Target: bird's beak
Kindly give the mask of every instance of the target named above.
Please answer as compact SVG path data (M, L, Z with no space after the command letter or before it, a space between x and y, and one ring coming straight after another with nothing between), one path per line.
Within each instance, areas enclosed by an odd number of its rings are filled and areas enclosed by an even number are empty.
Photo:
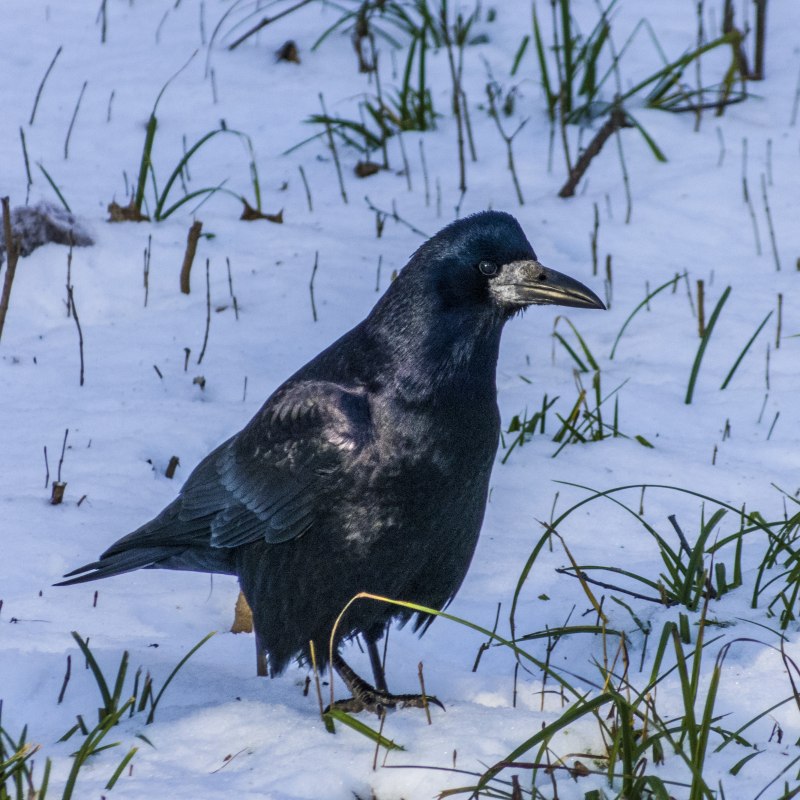
M519 308L533 304L552 304L572 307L605 309L604 303L588 288L578 281L566 275L545 267L536 260L514 261L505 265L495 279L490 282L491 291L502 305Z

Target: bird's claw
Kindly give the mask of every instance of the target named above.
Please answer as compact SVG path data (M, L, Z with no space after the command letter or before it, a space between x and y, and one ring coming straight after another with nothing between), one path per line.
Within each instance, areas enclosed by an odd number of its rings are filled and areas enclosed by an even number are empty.
M435 705L446 711L444 704L434 696L417 694L402 694L396 695L369 687L369 689L360 689L354 692L353 697L336 701L326 709L326 713L333 708L349 713L358 713L362 711L368 711L381 717L387 710L398 708L425 708L431 705Z

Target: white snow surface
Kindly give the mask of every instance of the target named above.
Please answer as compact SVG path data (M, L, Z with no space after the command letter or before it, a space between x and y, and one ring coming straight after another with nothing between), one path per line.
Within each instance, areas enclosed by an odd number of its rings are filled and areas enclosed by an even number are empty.
M19 130L25 134L32 176L28 202L59 201L36 163L42 163L97 244L73 251L70 276L84 341L85 383L79 386L78 331L66 312L67 247L47 244L19 262L0 348L0 692L3 728L43 745L35 760L54 759L49 796L60 796L79 737L57 743L79 713L93 725L101 698L70 632L77 629L112 679L124 650L161 685L182 656L210 630L220 631L184 665L165 693L150 727L138 713L108 736L122 745L95 756L78 775L79 797L417 799L472 782L478 774L563 713L558 693L542 695L542 671L518 671L511 650L492 646L472 669L483 635L441 619L420 640L407 630L391 632L387 676L394 691L416 691L418 662L423 661L427 687L448 710L392 712L383 733L406 748L374 759L374 744L348 727L326 733L313 689L304 697L307 668L295 665L277 679L256 678L253 637L228 633L238 586L232 578L146 570L94 584L54 589L53 582L159 512L203 456L244 424L282 380L362 318L423 238L389 217L380 239L366 197L431 235L454 218L459 201L455 132L444 51L429 55L437 130L403 135L413 189L408 190L398 138L389 140L390 169L362 181L352 173L359 154L339 145L349 204L344 204L324 139L284 152L319 130L303 123L324 96L329 112L357 118L359 96L374 89L357 68L347 34L334 33L315 51L310 46L341 12L315 4L275 23L231 53L221 33L208 54L207 42L230 2L107 2L107 42L101 43L96 4L5 0L0 35L4 103L0 123L0 193L25 203L27 182ZM578 278L603 296L605 256L613 254L613 295L608 313L536 307L507 326L497 371L502 424L558 395L544 435L537 435L496 467L478 552L449 612L490 629L509 636L508 616L517 581L557 497L555 516L590 494L561 480L601 490L642 483L684 487L776 520L797 510L800 435L800 128L790 123L800 63L800 3L769 4L765 82L751 85L753 97L695 125L695 116L630 107L667 156L660 164L635 129L621 132L634 206L628 225L616 142L609 141L570 201L556 197L566 173L557 135L549 170L550 132L532 48L513 79L509 74L521 37L531 29L528 0L503 0L476 28L488 41L466 48L464 77L479 160L469 161L461 215L491 207L516 214L543 263ZM188 145L221 124L248 134L254 144L265 212L284 211L285 224L240 221L236 198L218 192L193 214L204 223L189 295L180 294L178 280L194 201L159 223L106 223L108 202L125 203L139 167L147 120L159 90L198 49L161 98L153 158L161 186ZM754 535L744 542L744 585L709 603L708 617L729 627L709 627L698 710L718 652L729 642L714 713L733 731L793 692L779 649L800 663L798 621L782 632L764 594L756 609L749 603L765 542ZM800 712L790 699L746 729L751 748L712 735L705 767L709 785L729 798L780 797L797 782ZM635 516L600 498L571 514L558 529L578 564L617 566L656 580L663 569L657 547ZM555 459L552 437L577 397L572 358L550 334L562 314L575 325L600 364L604 394L619 386L619 438L566 446ZM596 615L577 581L554 571L571 563L559 543L541 553L519 595L518 635L560 625L595 624ZM646 686L661 627L682 612L595 586L613 628L628 633L631 683ZM696 42L695 3L622 0L612 23L618 46L643 16L648 18L671 59ZM190 190L221 184L254 202L246 148L233 136L216 136L189 162ZM512 126L528 119L513 145L526 204L516 203L503 143L485 109L486 63L503 86L520 85ZM601 692L602 636L564 636L550 660L581 692ZM691 542L700 528L701 499L672 491L647 489L643 516L678 549L667 515L675 514ZM707 319L726 287L733 287L707 346L692 404L683 402L699 339L693 301L698 278L705 282ZM551 750L571 765L575 754L604 753L596 722L582 721L559 732ZM641 34L622 62L626 87L661 66L653 47ZM688 797L688 771L668 746L665 764L646 768L669 782L674 798ZM67 427L64 504L50 505L43 454L46 445L52 481ZM650 291L684 270L689 279L659 294L632 319L611 361L609 351L626 318ZM675 672L658 687L657 706L663 717L684 713ZM558 798L578 798L606 781L556 774ZM751 335L770 310L773 314L724 392L718 388ZM701 62L705 81L721 80L729 55L713 52ZM205 358L198 364L206 321L205 260L210 260L211 321ZM593 276L590 245L595 203L600 211L599 275ZM764 174L781 269L775 269L761 189ZM274 52L290 37L298 43L302 64L276 62ZM742 187L744 146L748 184L761 242L759 256ZM112 791L103 788L131 745L140 749ZM28 122L40 80L59 45L64 47L42 91L34 123ZM640 672L644 637L628 612L611 597L623 599L652 630ZM705 3L707 36L716 35L723 3ZM380 44L384 83L396 86L389 44ZM598 17L592 3L573 3L586 31ZM419 141L424 142L432 198L426 205ZM344 655L366 675L368 661L352 643ZM64 159L64 142L83 81L87 83ZM148 302L144 305L143 253L151 250ZM739 529L733 512L721 522L719 539ZM539 773L538 796L553 797L551 778ZM62 703L57 704L69 654L73 672ZM637 511L641 493L636 489L617 496ZM298 166L304 166L314 201L310 212ZM318 253L314 290L318 321L313 321L309 284ZM238 321L231 306L226 258L239 306ZM163 476L172 455L181 459L174 481ZM754 750L762 751L733 776L728 770ZM783 297L780 346L776 343L778 294ZM523 644L544 659L546 639ZM556 330L578 347L563 319ZM530 773L515 768L526 793ZM538 3L548 30L550 5ZM688 613L694 637L700 611Z

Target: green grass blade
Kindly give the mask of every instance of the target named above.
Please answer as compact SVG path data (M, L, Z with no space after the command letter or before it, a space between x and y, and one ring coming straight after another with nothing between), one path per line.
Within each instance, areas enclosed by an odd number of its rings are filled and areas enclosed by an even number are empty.
M112 706L112 697L104 676L94 656L86 643L76 631L72 631L71 634L81 650L94 676L101 695L105 710L110 713L114 710Z
M615 339L608 359L613 359L619 342L623 334L634 317L641 309L648 305L649 301L662 291L670 286L674 286L681 277L684 277L685 273L682 275L677 275L648 294L634 309L626 319Z
M659 162L666 163L668 159L652 137L636 119L628 113L626 112L627 118L641 134L654 156Z
M530 42L530 35L526 34L523 38L514 58L510 74L513 77L516 73L519 67L521 61L527 49Z
M575 362L580 372L588 372L588 369L584 363L574 350L560 333L554 331L553 335L562 345L573 359Z
M157 203L154 212L154 220L159 221L167 217L162 216L163 209L172 186L179 177L187 163L196 152L208 141L220 133L239 133L222 128L220 128L207 133L191 146L177 164L160 194L157 198Z
M115 770L105 787L106 790L111 790L114 786L121 775L125 768L132 759L138 750L138 747L132 747L122 760Z
M178 672L194 653L212 637L217 631L212 631L205 636L186 653L171 672L165 682L161 689L152 701L151 709L147 719L147 724L153 723L156 708L163 694L171 682Z
M774 312L770 311L763 320L740 353L728 374L720 387L720 390L724 390L730 382L744 357Z
M557 94L553 92L546 60L545 49L542 37L535 4L533 6L533 22L534 38L540 70L541 78L541 83L547 99L548 113L551 122L555 122L555 107L557 100Z
M384 736L380 733L354 717L339 709L334 707L325 712L325 716L331 719L336 720L356 731L387 750L406 750L403 746Z
M704 353L722 309L731 292L731 287L728 286L721 296L714 309L702 338L693 364L685 399L685 404L691 404L693 396L695 385Z
M41 162L37 162L37 165L54 191L67 212L71 213L71 209L55 182Z
M157 127L157 119L153 110L147 124L146 133L137 181L137 188L134 197L134 205L141 212L144 197L147 175L152 168L151 154Z

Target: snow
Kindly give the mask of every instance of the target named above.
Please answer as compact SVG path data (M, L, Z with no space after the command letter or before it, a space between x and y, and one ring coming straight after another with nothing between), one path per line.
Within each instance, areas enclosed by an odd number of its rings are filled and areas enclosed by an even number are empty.
M465 81L479 158L467 164L468 192L459 202L454 120L442 116L434 132L403 134L414 190L407 189L398 139L389 140L391 169L362 181L352 173L359 155L340 147L349 204L343 204L331 157L322 138L284 154L316 131L302 121L319 110L320 91L330 112L357 117L357 95L371 90L345 35L333 35L316 51L310 46L340 12L314 4L268 27L232 53L218 36L210 55L217 97L205 72L206 41L229 2L109 2L107 43L101 43L95 8L27 0L6 0L0 32L5 103L0 121L0 188L14 206L25 204L27 182L18 129L24 130L32 170L29 203L59 202L36 164L43 164L96 244L72 252L71 281L84 340L85 385L79 386L78 333L66 310L67 247L48 243L19 262L0 348L0 547L0 692L3 728L15 736L27 722L30 737L53 762L50 795L62 790L77 741L56 742L80 714L93 723L100 696L69 631L78 630L111 678L125 650L161 685L184 654L210 630L220 631L189 660L162 697L153 726L135 714L110 735L124 744L92 758L77 780L80 797L98 797L125 751L138 744L138 754L110 793L115 797L423 798L476 779L446 768L479 773L564 713L554 693L541 706L542 672L520 670L515 691L514 656L507 648L491 647L472 672L482 635L440 619L420 641L407 630L391 632L387 678L394 691L415 691L418 661L424 662L426 687L447 705L428 726L421 711L400 711L387 717L383 734L406 747L374 762L374 744L345 727L326 733L314 691L302 695L307 670L296 666L274 681L255 677L252 636L228 634L238 587L228 578L153 571L65 589L50 584L162 509L203 455L242 426L283 379L366 314L375 300L379 258L381 291L423 239L389 217L380 239L364 196L431 235L455 216L494 206L517 215L543 263L580 279L603 295L603 275L592 276L590 242L595 202L600 212L599 261L613 255L613 295L609 313L568 312L600 364L604 394L619 386L619 430L655 445L619 438L557 450L552 436L577 397L571 357L549 334L563 309L535 309L506 328L497 377L503 422L558 395L546 429L497 465L479 549L450 612L491 630L500 603L498 634L509 637L508 615L520 572L549 519L590 494L565 482L602 490L642 483L684 487L776 520L795 512L797 491L800 374L797 260L800 256L799 129L790 123L800 57L800 5L769 4L766 80L720 118L707 111L696 133L694 116L630 107L669 159L659 164L636 130L621 133L634 204L629 225L615 142L609 142L570 201L556 197L565 177L559 141L548 172L549 129L532 51L510 79L512 58L531 23L529 2L496 3L497 20L477 23L489 41L465 51ZM153 157L160 186L193 141L224 123L252 137L266 212L284 211L284 225L239 221L240 204L219 192L195 212L204 225L188 296L179 292L178 279L194 202L159 223L106 223L108 202L125 203L139 166L148 116L165 81L200 49L161 97ZM701 676L700 710L719 648L730 642L714 713L732 731L793 692L779 649L779 618L749 604L764 541L753 535L744 546L744 585L710 603L708 615L732 627L710 627ZM800 713L790 700L744 733L760 754L732 776L729 769L752 750L712 735L706 765L708 785L736 798L753 798L788 766L760 797L781 798L785 781L796 787ZM578 563L616 565L655 580L663 568L655 543L635 517L601 498L568 515L558 529ZM519 596L517 634L596 621L578 582L554 571L570 562L558 543L543 550ZM646 685L662 626L684 612L605 591L609 626L628 633L633 686ZM671 58L696 41L695 3L622 2L613 23L618 45L641 17L647 16ZM191 189L224 184L254 203L246 150L234 136L217 136L190 161ZM486 66L505 87L520 83L515 120L529 119L513 145L526 205L517 206L502 140L485 112ZM579 691L601 691L602 638L578 633L560 640L550 658ZM678 548L666 516L674 513L691 542L698 536L701 501L676 491L647 489L643 499L646 520ZM733 288L706 350L691 406L683 401L699 339L688 292L705 280L707 320L727 285ZM596 722L582 720L555 735L550 749L560 756L604 752ZM622 63L627 87L660 65L646 37L639 37ZM67 427L64 504L50 505L42 450L46 445L52 481ZM434 106L444 114L450 100L446 55L430 54ZM688 275L634 317L610 360L611 345L630 312L655 288L683 271ZM675 673L658 686L657 706L662 717L684 713ZM557 775L559 798L581 798L604 780ZM666 764L647 768L665 780L688 781L686 767L666 746ZM755 329L771 310L773 314L725 391L718 388ZM742 186L743 148L762 250L758 256ZM628 613L608 596L623 598L653 630L641 673L643 637ZM766 181L781 268L775 269L761 192L761 174ZM298 43L302 64L275 63L274 52L290 37ZM206 354L198 365L206 321L205 260L210 264L211 321ZM38 85L58 46L64 46L42 91L34 123L28 124ZM723 74L728 57L713 53L703 60L704 80ZM800 662L797 620L786 629L785 654ZM597 20L594 4L573 4L585 31ZM432 202L426 206L418 141L424 142ZM64 159L64 141L83 82L88 81ZM707 34L721 17L722 3L706 3ZM388 45L382 44L384 81L394 84ZM228 287L227 257L241 315L235 319ZM781 347L776 345L777 294L783 294ZM57 705L69 654L73 674L61 705ZM318 253L313 292L319 320L313 321L308 282ZM151 253L147 306L143 283L143 253ZM347 654L356 669L369 670L355 644ZM299 165L308 177L315 210L308 210ZM172 455L181 459L174 481L163 476ZM638 511L640 491L616 495ZM546 639L523 645L543 660ZM550 778L539 774L538 791L553 797ZM729 512L719 538L739 529ZM556 330L576 344L563 320Z

